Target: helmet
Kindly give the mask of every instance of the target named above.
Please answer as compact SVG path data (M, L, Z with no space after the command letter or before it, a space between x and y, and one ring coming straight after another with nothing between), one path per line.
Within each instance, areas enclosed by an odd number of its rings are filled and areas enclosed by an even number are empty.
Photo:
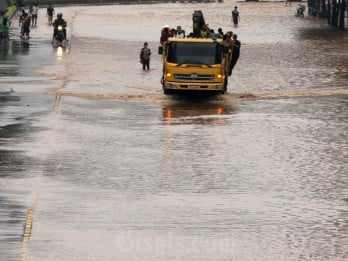
M60 11L57 15L58 18L62 18L63 16L63 15Z

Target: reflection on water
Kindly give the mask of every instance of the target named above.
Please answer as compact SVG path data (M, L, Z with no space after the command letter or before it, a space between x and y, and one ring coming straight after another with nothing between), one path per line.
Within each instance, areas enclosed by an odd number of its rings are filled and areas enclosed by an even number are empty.
M246 101L225 105L218 100L208 101L168 100L160 107L137 101L82 99L63 96L60 102L60 113L51 115L48 122L42 122L48 129L40 133L36 142L30 142L25 146L33 157L33 165L26 165L26 173L36 173L40 189L36 191L39 196L27 260L83 260L87 258L110 260L216 260L344 260L347 229L346 179L347 117L347 98L340 96Z
M31 44L29 40L12 40L11 48L12 50L12 54L15 55L29 55L30 47Z
M6 47L0 48L0 77L5 76L13 76L17 75L18 65L17 67L16 60L12 54L12 43ZM5 90L1 90L0 88L0 91L4 91Z
M2 178L7 177L11 178L20 177L23 173L24 170L25 172L24 162L23 158L19 157L18 154L19 151L1 150L0 151L0 177ZM4 145L5 144L3 140L3 132L0 133L1 136L0 145Z
M69 52L69 47L67 46L58 46L54 48L56 56L57 61L58 60L62 60L66 54L67 55Z
M232 105L222 104L211 102L206 101L186 102L179 101L177 102L172 102L169 106L169 104L163 106L163 118L165 125L188 124L204 125L209 124L216 124L221 125L223 121L225 115L229 115L234 113L234 109Z
M8 55L10 47L8 46L0 46L0 61L5 60L5 59Z
M58 46L56 50L56 52L57 60L61 60L63 55L63 47L59 46Z

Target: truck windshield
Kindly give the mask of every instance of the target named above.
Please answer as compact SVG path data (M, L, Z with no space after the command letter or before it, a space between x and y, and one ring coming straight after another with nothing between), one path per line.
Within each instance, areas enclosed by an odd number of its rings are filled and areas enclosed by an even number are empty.
M203 64L205 65L220 64L222 59L221 50L221 45L215 42L210 43L196 42L170 42L168 48L168 52L167 61L172 63L183 64Z

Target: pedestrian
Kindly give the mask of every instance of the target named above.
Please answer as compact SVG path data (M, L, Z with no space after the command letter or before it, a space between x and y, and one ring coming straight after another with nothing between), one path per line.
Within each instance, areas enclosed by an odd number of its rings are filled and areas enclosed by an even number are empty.
M23 15L21 16L23 16L21 24L21 38L24 39L28 40L29 39L30 29L30 25L31 23L29 15L24 11Z
M24 20L24 17L26 13L25 9L22 9L21 11L21 15L19 17L19 26L21 26Z
M232 74L232 71L238 60L240 55L240 50L241 44L239 40L238 41L238 36L235 34L233 34L232 39L233 37L233 42L234 42L232 50L232 56L230 61L229 70L229 76L233 75Z
M240 19L238 8L239 7L235 6L233 11L232 12L232 20L234 24L234 26L238 26L238 23Z
M32 17L31 21L32 23L32 27L37 26L37 22L38 14L39 9L35 3L32 8L31 15L32 15L31 19Z
M140 62L141 62L143 66L143 70L150 70L150 60L151 52L149 48L148 49L148 44L146 41L140 51Z
M52 24L53 18L55 11L52 5L50 3L47 8L47 12L48 22L50 26Z
M11 29L11 24L7 17L4 17L2 21L0 23L0 43L5 43L6 45L9 41L9 33Z

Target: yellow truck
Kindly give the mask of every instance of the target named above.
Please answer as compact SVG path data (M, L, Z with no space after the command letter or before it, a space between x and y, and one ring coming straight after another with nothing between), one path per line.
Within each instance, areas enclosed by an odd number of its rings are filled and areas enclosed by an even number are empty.
M177 94L190 92L223 93L227 91L228 79L229 53L228 48L224 46L222 39L218 38L201 38L200 31L204 25L204 19L201 11L195 11L193 15L193 32L190 37L184 38L170 38L159 48L159 52L162 56L163 66L163 72L161 80L164 94Z

